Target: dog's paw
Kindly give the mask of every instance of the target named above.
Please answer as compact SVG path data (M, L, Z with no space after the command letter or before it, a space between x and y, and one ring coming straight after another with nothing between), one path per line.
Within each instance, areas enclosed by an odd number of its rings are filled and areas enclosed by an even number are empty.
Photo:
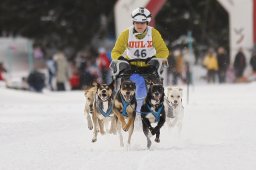
M149 139L147 142L147 148L150 149L152 143Z
M94 137L92 140L93 143L97 141L96 137L95 139Z
M126 133L128 131L128 127L124 126L126 127L123 127L123 129Z
M93 124L89 116L87 119L88 129L91 130L93 129Z
M155 128L151 128L149 129L152 135L155 135L159 129L156 127Z
M157 128L149 128L150 131L152 135L155 135L157 130L155 129Z
M159 138L155 138L155 142L160 143L160 139Z
M124 125L123 127L122 125L123 130L126 132L127 132L129 128L128 125Z
M101 135L104 135L105 133L105 131L104 130L100 130Z
M93 129L93 126L88 126L88 129L91 130Z

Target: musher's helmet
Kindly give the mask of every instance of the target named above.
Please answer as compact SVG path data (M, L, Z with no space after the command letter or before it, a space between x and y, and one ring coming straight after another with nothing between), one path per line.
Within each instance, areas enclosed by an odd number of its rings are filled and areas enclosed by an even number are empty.
M131 15L133 22L148 22L148 24L151 20L151 14L149 10L143 7L139 7L132 11Z

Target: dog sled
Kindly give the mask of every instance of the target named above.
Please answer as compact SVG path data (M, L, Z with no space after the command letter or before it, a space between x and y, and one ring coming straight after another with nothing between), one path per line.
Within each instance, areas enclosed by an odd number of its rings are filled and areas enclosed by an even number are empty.
M152 58L147 64L150 66L144 67L138 67L130 64L133 62L138 62L136 61L145 62L145 59L141 59L121 60L113 60L110 65L110 68L112 72L112 78L115 83L115 91L118 91L120 87L122 81L126 80L130 80L134 82L136 86L136 99L138 104L137 115L140 115L140 107L142 104L147 94L149 88L151 83L158 84L162 84L163 86L164 73L164 69L168 67L168 63L167 59L156 58Z
M131 65L132 62L135 62L140 61L145 62L145 59L141 59L121 60L112 60L111 65L110 63L110 68L112 72L112 79L115 81L116 85L118 85L119 80L123 80L128 79L134 74L138 74L143 77L146 83L154 82L163 84L164 74L164 68L167 68L168 66L168 62L166 59L156 58L152 58L148 63L149 66L145 68L142 67L142 68L135 66ZM118 86L116 86L117 89Z
M128 81L133 83L136 88L135 93L136 102L135 106L136 106L133 110L136 115L132 116L132 121L134 122L131 129L135 128L135 129L139 130L143 128L143 131L147 138L147 147L150 148L151 144L149 133L149 129L152 135L156 134L155 142L160 142L159 136L160 134L160 128L164 124L165 120L165 113L164 108L162 103L164 95L163 81L164 77L164 68L168 67L168 63L166 59L160 59L152 58L148 63L149 66L145 67L138 67L130 64L133 62L138 61L146 61L141 59L135 59L127 61L119 60L112 61L110 67L112 71L113 80L115 81L116 85L116 91L118 91L117 96L123 96L118 98L123 98L126 93L123 89L124 83ZM160 102L160 108L155 111L152 110L147 103L144 103L145 98L147 101L149 97L148 93L153 94L152 87L161 87L162 94L158 96L157 102ZM122 108L122 112L127 109L125 108L126 102L121 101L120 103L123 107ZM156 126L152 128L151 123L156 121ZM150 118L153 121L149 121Z
M156 58L152 58L147 64L150 66L144 67L138 67L130 64L133 62L138 62L136 61L145 62L145 59L141 59L121 60L113 60L110 65L110 68L112 72L112 78L115 83L115 91L118 91L120 87L122 81L126 80L130 80L134 82L136 86L136 98L137 102L142 104L147 94L149 87L151 83L158 84L162 84L163 86L164 73L164 69L168 67L168 63L167 59ZM137 108L137 113L141 112L140 111L140 106L138 110Z

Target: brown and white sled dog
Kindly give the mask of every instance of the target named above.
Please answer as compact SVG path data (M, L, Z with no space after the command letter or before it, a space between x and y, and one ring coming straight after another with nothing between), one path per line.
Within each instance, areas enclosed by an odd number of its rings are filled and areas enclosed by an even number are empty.
M84 114L87 120L88 129L91 130L93 129L93 125L91 116L93 112L93 106L95 98L95 96L97 89L97 83L93 83L92 86L88 87L84 90L85 97L85 101Z
M124 146L123 138L122 133L122 128L126 133L128 130L128 145L129 145L131 141L131 137L133 133L134 127L134 123L136 115L136 109L137 105L135 95L135 87L136 89L135 83L129 80L123 80L121 83L120 88L117 93L115 97L113 111L117 118L117 129L119 134L120 142L120 146Z
M149 150L151 146L151 142L150 137L152 137L152 135L156 135L155 140L155 142L159 143L160 141L160 130L161 128L164 124L166 119L164 101L164 87L160 84L151 84L146 97L144 103L141 108L141 114L143 129L143 131L147 139L147 147Z
M165 102L167 115L166 113L167 122L167 126L168 124L169 128L173 128L177 127L179 132L180 133L182 129L182 126L184 114L184 108L182 102L182 98L183 92L182 88L176 87L168 87L167 90L167 96Z
M114 89L114 83L113 81L110 85L104 84L97 84L97 88L93 105L93 111L92 115L93 125L94 126L92 142L96 142L97 140L97 135L99 131L102 135L106 133L111 133L115 134L116 132L116 118L114 117L113 110Z

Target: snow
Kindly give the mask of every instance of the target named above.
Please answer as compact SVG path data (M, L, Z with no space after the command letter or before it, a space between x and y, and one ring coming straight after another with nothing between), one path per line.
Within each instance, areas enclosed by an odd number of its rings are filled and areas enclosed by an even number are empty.
M255 133L256 125L256 83L249 83L251 84L199 85L190 88L189 105L186 101L186 87L184 86L184 97L185 115L182 133L179 138L178 134L164 126L161 132L161 143L155 143L152 137L152 149L146 150L146 139L141 129L136 129L132 137L132 143L129 149L120 147L118 135L99 135L96 143L91 142L93 132L88 130L85 118L83 114L83 110L85 98L82 91L53 92L46 91L41 94L31 92L11 90L0 86L0 170L30 170L34 169L39 170L51 169L58 170L78 170L82 169L95 170L111 169L134 170L154 169L168 170L172 169L177 170L219 170L223 169L242 170L240 169L252 170L256 170L256 137Z

